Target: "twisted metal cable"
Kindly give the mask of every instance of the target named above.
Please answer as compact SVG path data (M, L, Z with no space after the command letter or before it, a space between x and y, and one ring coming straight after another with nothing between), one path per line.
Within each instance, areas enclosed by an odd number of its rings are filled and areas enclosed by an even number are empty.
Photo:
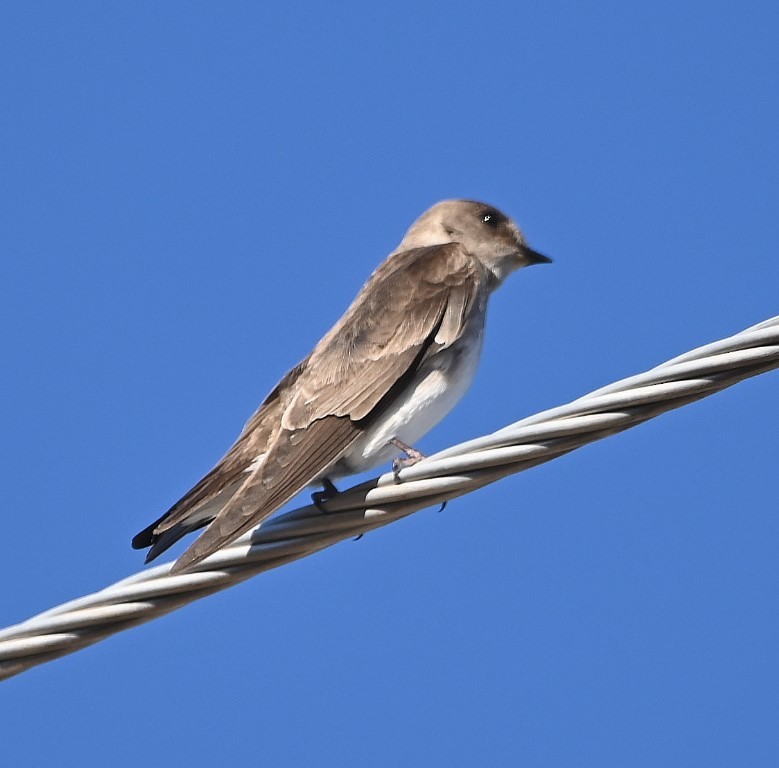
M311 504L272 518L199 564L191 573L169 576L170 563L149 568L101 590L51 609L17 625L0 630L0 680L85 647L118 632L153 619L193 601L266 571L389 523L422 509L449 500L502 478L556 458L586 444L617 433L730 386L742 380L779 367L779 315L728 338L695 349L646 372L603 387L568 404L525 418L492 434L456 445L401 471L399 485L389 473L338 494L324 505L324 511Z

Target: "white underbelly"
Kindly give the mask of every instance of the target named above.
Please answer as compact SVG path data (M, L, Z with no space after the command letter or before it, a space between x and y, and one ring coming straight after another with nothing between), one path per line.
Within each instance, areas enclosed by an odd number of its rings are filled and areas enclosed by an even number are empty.
M482 345L483 333L480 327L453 346L438 353L424 364L419 373L406 390L387 410L357 441L328 474L334 477L364 471L389 461L401 453L388 442L394 438L412 447L415 443L444 417L464 395L471 383L478 365Z

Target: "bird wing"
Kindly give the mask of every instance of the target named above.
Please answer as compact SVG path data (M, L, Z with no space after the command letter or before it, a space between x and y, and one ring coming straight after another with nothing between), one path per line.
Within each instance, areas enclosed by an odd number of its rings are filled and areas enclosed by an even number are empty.
M132 538L132 547L138 549L151 548L146 558L147 564L186 534L207 524L214 519L218 510L241 484L243 474L249 470L253 461L264 452L274 431L278 431L283 409L282 397L294 383L306 364L306 359L286 374L262 403L246 424L240 436L221 460L192 488L160 517Z
M173 570L177 573L196 564L266 518L334 464L406 387L426 358L460 338L474 302L486 300L484 268L457 243L413 249L394 254L376 270L344 316L319 343L290 380L276 388L276 430L264 433L265 440L255 455L265 449L265 459L239 483L208 528L178 560ZM186 502L175 512L179 521L186 518ZM252 439L251 422L238 441Z

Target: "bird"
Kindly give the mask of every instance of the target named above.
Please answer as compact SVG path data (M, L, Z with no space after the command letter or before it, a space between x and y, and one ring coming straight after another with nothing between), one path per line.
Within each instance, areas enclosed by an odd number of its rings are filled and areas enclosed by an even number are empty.
M168 511L132 539L134 549L148 548L147 564L188 533L207 527L171 567L171 574L186 572L271 515L308 486L320 483L325 490L313 496L318 504L335 492L334 479L372 469L393 459L395 479L400 481L399 470L423 457L413 444L439 422L463 396L475 374L482 346L488 298L514 270L552 260L531 248L517 224L494 206L473 200L453 199L434 204L412 224L396 249L377 267L344 314L306 357L288 372L264 400L223 458Z

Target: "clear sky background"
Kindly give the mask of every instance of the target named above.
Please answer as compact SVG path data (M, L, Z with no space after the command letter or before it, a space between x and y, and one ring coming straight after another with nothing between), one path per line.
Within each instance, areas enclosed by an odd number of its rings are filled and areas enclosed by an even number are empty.
M772 3L415 3L376 4L8 2L0 12L0 409L3 495L0 546L0 626L107 585L143 567L129 541L218 460L262 397L332 324L417 215L439 198L485 199L517 218L533 245L556 262L515 275L493 299L482 365L473 388L451 416L419 445L428 452L488 432L779 313L777 198L779 162L779 17ZM769 374L492 487L280 569L1 685L0 746L4 766L333 765L719 766L776 764L779 759L779 520L777 508L779 377Z

